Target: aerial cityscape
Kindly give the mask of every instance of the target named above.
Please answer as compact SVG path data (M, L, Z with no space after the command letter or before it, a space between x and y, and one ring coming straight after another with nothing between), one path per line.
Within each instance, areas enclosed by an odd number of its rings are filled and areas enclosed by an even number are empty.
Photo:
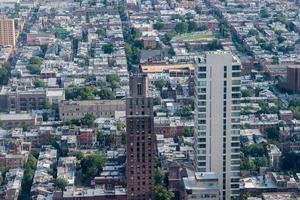
M0 199L7 200L300 200L300 0L0 0Z

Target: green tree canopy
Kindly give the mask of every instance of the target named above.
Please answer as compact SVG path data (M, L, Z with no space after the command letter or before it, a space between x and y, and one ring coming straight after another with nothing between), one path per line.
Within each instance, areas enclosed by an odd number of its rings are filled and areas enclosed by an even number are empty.
M36 79L33 83L36 88L45 88L47 86L45 82L39 79Z
M25 200L29 200L31 199L30 192L34 175L36 168L37 163L37 159L31 154L30 153L26 164L25 167L24 175L22 181L22 185L21 190L20 199Z
M55 186L59 188L60 189L62 190L60 191L64 191L68 184L68 181L65 179L61 177L58 177L55 181Z
M175 31L180 34L187 33L188 31L188 24L185 22L180 22L176 24L175 27Z
M300 168L300 154L298 153L293 152L289 152L282 155L282 169L285 170L299 172Z
M109 54L113 53L114 49L114 45L111 43L107 44L104 44L102 47L102 49L105 54Z
M86 86L82 87L76 86L71 86L67 88L66 88L65 92L65 96L67 100L91 100L95 99L95 95L97 94L97 89L93 86Z
M246 146L242 148L242 152L244 153L247 158L249 156L254 157L260 157L264 156L265 152L265 149L263 145L259 144L253 144Z
M114 99L114 96L111 88L105 88L101 89L98 93L98 94L102 100L109 100Z
M81 120L82 125L85 125L89 127L92 127L96 118L93 114L89 113L87 113Z
M194 135L194 129L191 127L185 127L184 130L184 137L193 137Z
M154 84L156 88L160 90L164 87L166 86L167 82L165 79L158 79L156 80L155 80Z
M95 154L97 153L89 155L88 155L84 157L81 161L81 167L82 171L83 179L87 181L90 180L96 176L100 175L101 171L102 172L104 165L105 167L106 160L105 156L101 154Z
M156 187L155 185L155 199L158 200L170 200L174 197L174 193L167 190L167 188L161 185L157 185Z
M154 29L159 30L163 29L164 25L163 23L159 21L160 22L156 22L153 26Z
M197 25L195 21L189 21L188 24L188 32L192 32L196 30L197 29Z
M268 139L272 140L279 141L279 135L280 137L279 128L277 127L270 127L266 129Z

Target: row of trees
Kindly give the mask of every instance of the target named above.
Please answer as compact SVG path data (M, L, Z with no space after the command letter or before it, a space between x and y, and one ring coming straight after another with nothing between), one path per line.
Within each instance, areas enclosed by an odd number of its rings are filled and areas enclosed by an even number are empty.
M174 193L168 191L167 186L167 175L162 168L158 167L157 167L155 171L155 199L158 200L172 200L170 199L174 198Z
M7 84L8 80L9 80L11 68L11 60L8 61L8 62L1 67L0 68L0 86L3 85Z
M296 99L296 100L291 101L289 105L289 109L293 112L293 114L296 119L300 119L300 99Z
M35 158L31 153L29 156L26 164L25 167L24 175L22 181L22 189L20 195L20 199L25 200L29 200L31 199L30 194L30 192L34 175L36 168L37 162L37 158Z
M65 96L67 100L94 100L98 95L101 99L106 100L110 100L115 98L113 94L113 92L111 88L104 88L100 90L97 90L97 88L93 86L86 86L82 87L76 86L70 86L72 87L68 87L65 91Z

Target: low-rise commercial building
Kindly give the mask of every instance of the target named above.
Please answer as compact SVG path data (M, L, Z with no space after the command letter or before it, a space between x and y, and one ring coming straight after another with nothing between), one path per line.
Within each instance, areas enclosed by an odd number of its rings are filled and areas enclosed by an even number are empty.
M88 113L92 114L96 117L103 118L115 117L115 112L118 111L125 111L125 101L121 100L88 100L84 101L65 101L60 103L59 108L59 113L60 119L64 121L68 120L79 119L83 118Z

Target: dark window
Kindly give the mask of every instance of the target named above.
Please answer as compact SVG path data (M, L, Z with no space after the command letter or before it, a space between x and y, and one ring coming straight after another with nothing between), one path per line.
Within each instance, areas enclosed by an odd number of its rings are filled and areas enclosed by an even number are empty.
M142 84L140 83L138 83L137 87L137 91L138 95L142 95Z

